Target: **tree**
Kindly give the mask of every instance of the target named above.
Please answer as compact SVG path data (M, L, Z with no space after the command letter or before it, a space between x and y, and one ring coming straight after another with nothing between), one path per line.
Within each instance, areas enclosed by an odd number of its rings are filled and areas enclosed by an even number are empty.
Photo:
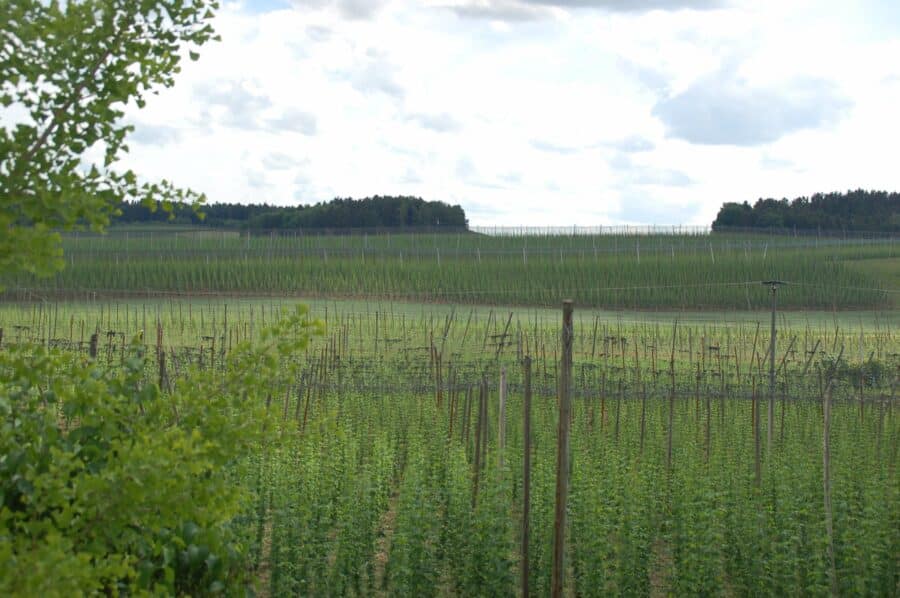
M0 595L248 594L246 525L251 488L238 474L250 451L260 444L271 418L264 404L271 385L295 380L294 354L303 349L315 325L300 311L263 333L258 343L242 342L227 355L225 372L187 371L188 380L165 393L147 378L146 347L137 335L120 366L110 366L85 355L41 345L6 347L0 353L0 556ZM116 170L130 127L121 122L126 104L143 105L145 94L172 85L185 45L194 59L196 47L212 39L213 0L0 0L0 273L23 271L46 273L62 266L59 230L85 225L103 229L120 199L137 197L152 205L198 197L163 183L140 184L133 172Z
M12 273L24 271L47 275L62 267L59 231L83 226L104 229L118 202L127 198L165 207L176 201L201 202L202 196L176 189L168 182L140 183L134 171L116 169L116 163L128 149L126 138L132 127L123 122L124 108L130 103L143 108L146 95L173 85L184 48L196 60L198 47L216 37L210 22L219 3L211 0L0 0L0 231L0 272Z
M747 227L781 229L839 231L863 231L893 233L900 231L900 192L870 191L859 189L845 192L818 193L808 197L799 197L790 201L786 199L760 198L751 206L747 203L724 203L712 225L713 230L725 230L730 227Z
M712 226L714 230L723 227L747 227L753 225L753 214L752 209L747 202L740 203L732 202L726 202L720 209Z

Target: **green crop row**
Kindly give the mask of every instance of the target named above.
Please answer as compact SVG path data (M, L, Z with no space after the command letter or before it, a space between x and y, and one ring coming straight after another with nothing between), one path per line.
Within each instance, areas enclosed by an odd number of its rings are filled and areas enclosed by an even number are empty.
M238 457L227 450L209 475L247 500L214 523L234 540L227 571L214 588L236 591L248 580L270 595L516 595L520 582L525 453L531 455L529 583L534 596L550 593L557 453L558 314L533 311L522 319L493 310L364 311L363 303L343 312L316 308L328 331L308 345L302 331L315 329L300 312L290 326L278 323L278 303L239 305L230 309L168 302L139 310L137 304L104 305L98 319L119 329L101 336L96 358L71 357L114 382L129 371L132 386L148 400L118 406L127 421L142 422L152 405L168 435L201 434L221 418L256 431L252 444L232 435L219 440L244 447ZM848 321L785 327L777 348L777 393L771 420L766 415L764 332L754 322L733 324L614 323L587 314L576 322L565 585L570 595L779 595L812 594L889 595L896 593L900 491L895 468L900 427L896 414L897 339L890 322L847 330ZM81 341L64 345L57 332L74 322L74 306L36 305L0 310L2 328L16 330L0 344L0 357L18 354L28 340L86 351ZM16 380L33 380L33 407L60 446L77 453L78 423L46 412L46 400L60 401L61 414L78 406L40 389L48 378L61 390L74 388L61 373L34 375L24 366ZM831 415L829 515L824 483L822 374L838 376ZM534 356L531 445L524 445L522 355ZM204 477L187 475L196 464L187 460L170 474L158 467L141 473L205 487ZM179 545L196 571L195 591L213 587L213 565ZM121 349L121 335L148 320L152 327L127 353ZM498 367L506 367L509 386L502 420L497 389ZM188 394L204 415L204 426L189 418ZM31 315L28 329L11 327L6 318ZM170 347L170 336L185 341L194 335L195 347ZM154 574L161 578L170 566L164 551ZM45 511L33 508L28 515L40 524L48 518ZM218 439L203 437L196 450L209 450ZM164 343L154 352L156 321ZM9 430L21 415L8 409ZM233 388L225 405L216 393ZM164 375L158 355L169 357ZM91 545L101 558L105 547Z
M894 246L891 236L852 237L809 235L794 236L738 233L689 234L543 234L526 231L520 234L482 234L471 232L396 232L377 234L361 231L346 231L341 234L309 234L285 232L276 234L207 230L182 231L174 230L122 230L114 226L105 234L71 233L64 237L65 252L94 253L138 253L149 251L160 253L219 252L223 253L246 252L252 253L313 252L322 250L356 252L365 251L385 253L428 253L438 249L447 254L453 253L468 254L500 252L517 254L570 252L634 254L673 253L702 253L736 251L747 253L764 252L781 248L864 248L870 246Z
M686 400L675 404L673 466L666 466L667 405L665 400L631 398L607 402L603 416L598 403L575 403L567 553L567 586L578 595L714 594L727 591L740 595L828 594L829 583L822 481L821 405L790 402L771 454L764 449L762 485L755 486L751 402L714 401L707 411ZM491 393L487 421L490 426L482 471L475 467L475 415L470 416L468 440L461 408L453 417L456 433L447 434L451 416L427 397L404 394L388 396L346 394L321 397L308 434L277 443L281 449L274 456L278 482L272 489L272 592L317 595L515 595L519 583L523 452L520 397L509 397L504 466L498 466L496 394ZM839 590L852 595L889 595L896 590L898 538L893 532L900 521L900 491L891 463L896 459L897 419L874 411L861 422L854 406L840 405L833 410L832 445L833 541ZM535 405L532 456L530 584L535 595L549 594L555 474L555 402L542 400ZM703 438L707 424L711 427L709 447Z
M203 293L278 294L311 298L332 296L400 299L474 304L556 306L562 298L571 298L583 306L616 309L757 309L769 307L770 297L759 281L777 279L794 283L779 296L779 304L790 309L884 308L894 306L898 292L861 266L870 258L882 265L891 250L884 245L859 249L784 249L761 254L729 252L714 256L707 254L656 254L640 257L602 254L546 255L528 257L504 255L453 257L355 256L351 257L274 255L270 257L216 256L115 255L69 256L66 269L49 280L24 276L4 281L9 299L34 294L50 297L80 297L90 293L125 296L158 292Z

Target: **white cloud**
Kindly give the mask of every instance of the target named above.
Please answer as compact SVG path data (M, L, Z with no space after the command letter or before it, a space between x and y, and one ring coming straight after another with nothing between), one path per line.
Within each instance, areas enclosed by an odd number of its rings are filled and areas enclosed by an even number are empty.
M151 178L166 178L206 193L211 201L263 201L280 204L322 201L333 197L399 193L463 204L473 224L603 224L623 221L709 223L721 203L859 187L900 188L892 144L900 132L895 106L900 105L900 25L890 25L890 11L873 8L878 1L800 0L788 3L697 0L384 0L247 0L224 5L215 21L224 41L204 48L199 61L185 64L175 86L150 99L146 111L129 110L128 119L138 125L126 164Z
M687 89L656 104L652 113L661 119L666 126L668 135L694 143L714 145L761 145L773 142L790 133L801 130L821 128L835 124L850 108L850 103L837 89L836 85L821 79L801 79L790 82L777 89L754 88L728 73L718 73L710 77L698 80Z
M205 120L215 122L223 126L251 130L259 128L260 115L272 105L271 101L262 91L250 91L251 84L245 81L221 80L210 82L203 82L197 85L194 90L195 100L203 109Z
M336 80L347 79L353 88L364 94L382 93L395 98L401 98L405 95L403 88L396 80L395 69L380 51L370 47L366 52L364 58L347 70L337 73Z
M263 167L269 170L289 170L308 163L308 160L299 160L296 158L287 154L279 152L273 152L263 157L262 162Z
M159 145L159 146L177 143L181 139L182 135L180 130L174 127L167 125L155 125L147 123L139 122L134 124L135 128L129 138L130 142L147 145Z
M291 132L298 133L309 136L315 135L318 128L316 116L314 114L293 108L286 108L281 114L267 120L266 124L270 129L280 132Z
M440 133L448 133L457 132L462 129L462 124L449 113L444 112L442 113L414 113L407 116L407 120L417 123L424 128Z

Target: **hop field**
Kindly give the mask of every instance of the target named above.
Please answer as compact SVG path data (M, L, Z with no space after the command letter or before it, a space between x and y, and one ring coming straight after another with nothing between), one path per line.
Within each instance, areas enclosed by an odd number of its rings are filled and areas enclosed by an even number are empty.
M251 237L205 231L188 237L183 233L119 233L106 236L79 236L65 239L66 269L52 279L20 277L5 281L7 298L119 296L128 297L162 292L188 294L290 295L312 299L326 297L389 298L419 301L499 305L552 306L565 296L583 306L610 309L758 309L768 307L768 297L758 292L758 281L776 279L794 283L780 304L787 309L883 309L895 306L898 294L884 271L900 271L892 238L856 239L722 235L477 235L469 233Z
M267 595L351 596L380 595L498 596L551 594L556 568L566 595L895 595L900 589L900 490L896 468L900 430L896 412L900 348L893 288L884 273L894 259L890 243L836 243L832 246L719 246L702 237L700 247L652 251L643 237L640 257L584 247L560 248L560 239L525 255L502 238L490 255L483 245L427 256L419 238L378 255L358 246L342 256L331 247L276 247L283 239L264 240L247 254L226 244L247 240L206 236L188 250L182 237L140 252L120 239L78 239L67 269L54 280L16 280L0 307L0 354L59 352L145 390L159 402L152 412L174 436L194 379L210 393L231 388L239 371L253 386L215 408L228 410L228 421L259 417L261 433L219 474L242 500L228 524L229 563L238 563L245 584ZM298 295L331 297L311 300L304 322L320 321L324 333L298 345L281 321L300 301ZM571 289L579 299L569 346L562 340L559 309L543 308ZM559 462L569 471L561 565L555 561ZM771 350L770 291L758 281L775 276L791 283L778 289L777 337ZM568 450L559 445L563 377L570 401ZM199 587L213 577L213 561L191 560L190 580ZM256 363L240 361L250 346L269 377L255 378ZM61 435L78 428L59 404ZM145 418L142 402L127 417ZM187 557L207 548L179 547Z
M723 206L712 226L468 227L463 207L406 196L349 197L298 207L220 203L200 214L205 195L150 176L186 146L218 144L215 152L173 169L228 203L248 188L254 198L321 195L335 175L352 171L354 189L390 181L438 191L485 214L500 218L503 198L549 222L577 213L647 220L707 204L714 188L753 189L738 173L812 182L840 153L792 157L793 139L827 139L866 167L841 173L884 181L885 156L865 155L872 124L892 121L887 102L866 97L896 84L887 60L840 90L791 66L778 90L764 76L767 48L787 31L758 11L680 11L676 2L470 1L424 8L413 2L305 2L226 3L223 36L216 34L217 0L2 0L0 71L0 596L65 596L522 596L900 596L900 419L900 257L895 250L898 194L860 190ZM431 53L438 78L506 75L517 58L547 55L492 86L494 94L543 82L581 97L566 109L584 109L527 131L542 109L502 101L440 108L403 92L435 83L396 42L425 34L441 36ZM856 10L779 10L793 40L820 39L840 24L871 21L872 6ZM716 71L677 67L729 42L720 32L698 46L689 21L749 35ZM603 104L618 126L572 127L597 115L589 97L606 75L616 95ZM476 152L433 158L429 144L442 132ZM857 31L836 41L842 55L871 55ZM198 62L189 73L194 93L170 95L185 58ZM315 148L343 131L352 151L339 158ZM667 33L648 44L619 43L647 24ZM704 182L690 163L712 153L720 171ZM474 164L485 152L505 155L515 173ZM727 228L748 224L858 228L854 231ZM626 98L647 84L664 92L653 107ZM296 106L290 88L302 81L320 101ZM598 50L606 54L587 81L579 57ZM617 30L600 46L579 32ZM406 223L395 230L319 227ZM589 187L603 205L598 212L580 200ZM645 70L659 52L668 55L662 72ZM137 160L122 160L132 141L142 147ZM328 64L316 65L311 46L323 49ZM143 175L127 166L157 160ZM548 54L550 37L566 42ZM761 98L770 115L753 114ZM662 169L673 148L680 158Z
M738 595L828 593L831 584L822 477L823 375L836 377L831 430L834 573L840 592L887 596L896 590L900 500L895 468L900 427L894 412L898 346L891 314L833 318L826 314L782 319L775 398L768 418L766 331L761 318L733 319L723 314L629 319L585 312L575 323L567 588L580 595L731 592ZM313 305L313 315L328 321L327 333L294 359L292 378L269 390L267 408L278 424L250 457L254 464L240 481L256 498L241 534L255 539L248 561L272 595L513 595L520 585L524 446L522 358L534 355L531 439L529 584L535 595L547 595L550 584L560 343L555 311L456 308L332 301ZM196 367L227 375L229 348L276 321L283 306L276 301L219 303L170 301L6 307L0 312L7 344L35 341L83 352L92 350L80 331L99 332L96 357L112 369L124 364L125 339L145 332L146 378L170 389ZM502 420L498 389L501 370L507 385ZM168 356L166 372L158 372L160 355Z

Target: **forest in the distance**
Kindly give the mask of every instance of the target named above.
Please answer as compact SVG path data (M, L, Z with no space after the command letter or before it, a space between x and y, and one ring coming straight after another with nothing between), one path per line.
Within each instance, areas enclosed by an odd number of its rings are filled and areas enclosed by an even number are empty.
M790 201L786 199L760 198L752 206L748 203L724 203L712 225L713 231L734 228L793 229L835 231L900 232L900 192L870 191L860 189L846 192L818 193L808 197L799 197Z
M374 196L361 199L339 198L311 205L279 206L264 204L216 203L204 205L199 211L186 204L173 204L172 210L151 209L143 203L121 202L118 206L119 214L112 219L115 224L169 223L249 230L312 230L366 228L432 228L465 229L469 223L462 206L408 196ZM712 225L713 232L740 229L900 232L900 192L870 191L860 189L855 191L822 193L792 199L759 198L753 205L747 202L727 202L722 205Z
M466 228L468 222L461 206L407 196L376 196L362 199L340 198L307 206L278 206L263 204L240 204L218 203L203 205L199 211L186 204L173 204L171 211L159 209L152 210L142 203L121 202L118 207L120 214L112 219L115 224L170 223L258 230L274 230L432 227Z

